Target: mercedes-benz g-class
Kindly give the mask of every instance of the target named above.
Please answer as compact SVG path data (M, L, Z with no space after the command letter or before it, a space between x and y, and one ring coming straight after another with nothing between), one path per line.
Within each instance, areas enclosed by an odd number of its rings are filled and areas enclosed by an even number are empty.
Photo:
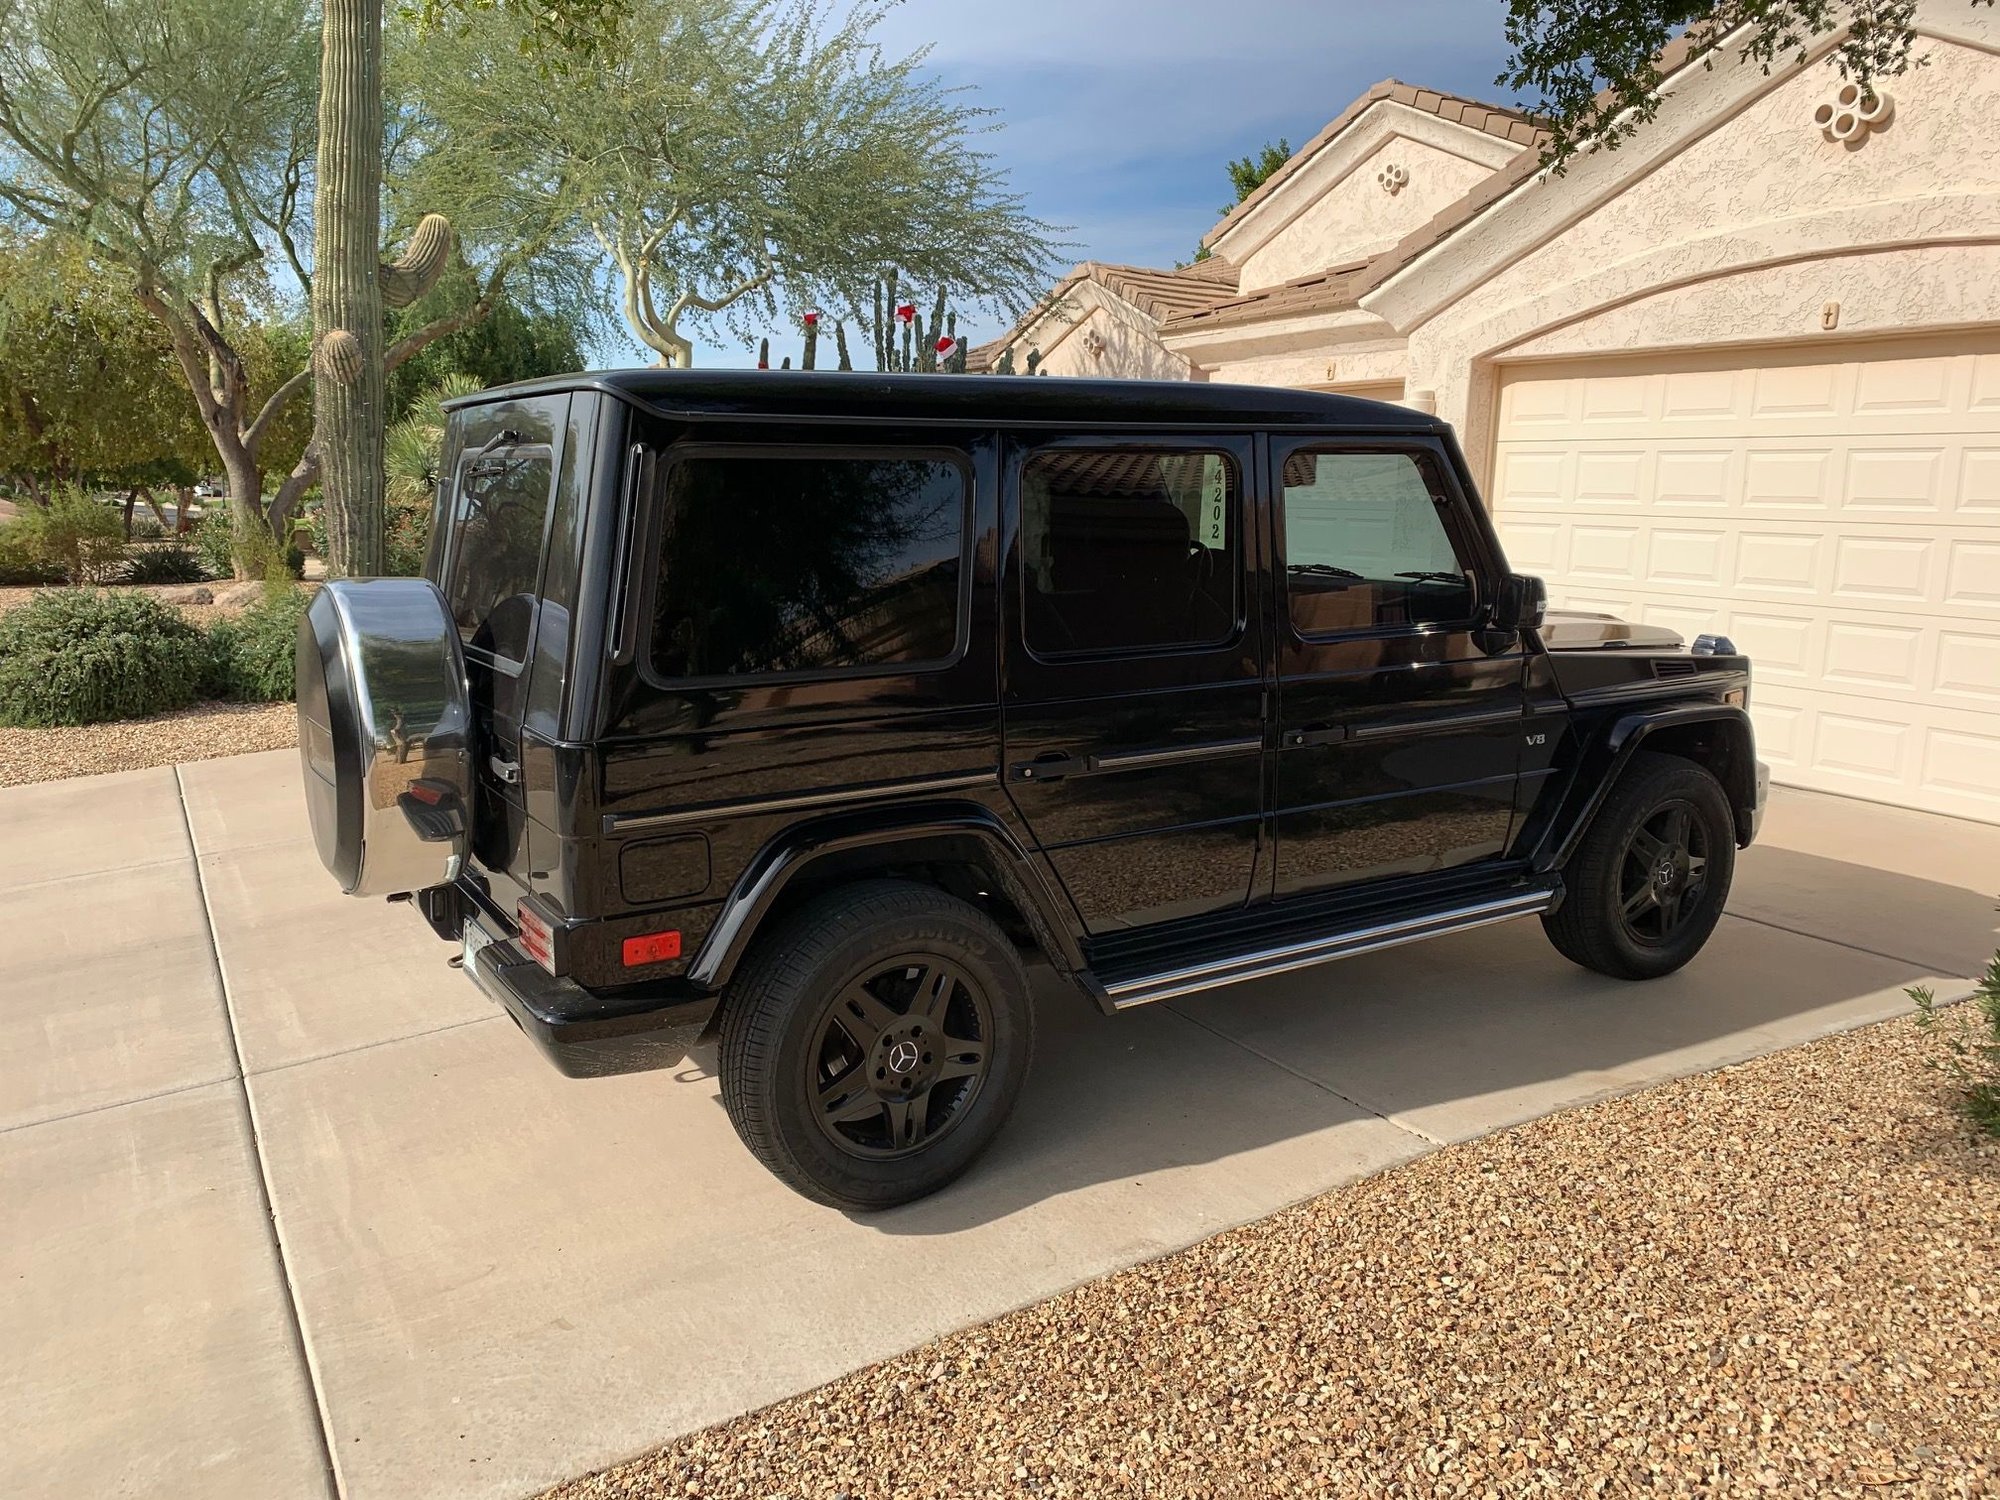
M1520 916L1539 915L1560 954L1609 976L1648 979L1686 964L1712 931L1763 800L1747 707L1749 664L1728 642L1545 612L1542 584L1510 571L1447 425L1396 405L1284 389L965 376L638 371L537 380L452 404L425 578L334 582L319 592L301 629L297 680L307 800L320 856L347 892L412 901L476 980L566 1074L658 1068L713 1040L727 1113L757 1158L802 1194L846 1208L882 1208L940 1188L992 1140L1023 1086L1035 1032L1026 968L1044 963L1106 1013Z

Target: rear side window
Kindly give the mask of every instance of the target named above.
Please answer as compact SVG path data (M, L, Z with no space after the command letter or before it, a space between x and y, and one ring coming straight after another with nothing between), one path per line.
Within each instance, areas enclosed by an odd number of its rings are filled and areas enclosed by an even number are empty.
M1022 543L1025 637L1030 649L1042 656L1221 644L1236 632L1239 555L1235 467L1224 453L1112 448L1064 448L1031 455L1022 469Z
M465 643L519 665L527 660L543 534L553 483L552 451L546 445L524 445L466 458L455 481L451 502L452 540L444 593Z
M939 664L953 658L958 643L962 563L969 488L965 468L948 458L926 455L685 455L668 468L664 487L651 651L653 669L665 679Z
M1474 598L1470 575L1456 552L1440 511L1446 495L1431 460L1411 453L1375 451L1301 451L1287 455L1283 465L1282 521L1289 609L1294 626L1303 636L1388 626L1463 621L1473 614Z

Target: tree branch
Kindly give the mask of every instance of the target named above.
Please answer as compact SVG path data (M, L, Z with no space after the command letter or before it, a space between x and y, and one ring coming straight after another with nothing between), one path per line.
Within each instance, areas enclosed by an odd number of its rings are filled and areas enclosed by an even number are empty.
M243 445L254 451L261 442L269 425L280 411L312 378L312 367L309 360L305 367L277 388L263 405L256 417L242 434Z

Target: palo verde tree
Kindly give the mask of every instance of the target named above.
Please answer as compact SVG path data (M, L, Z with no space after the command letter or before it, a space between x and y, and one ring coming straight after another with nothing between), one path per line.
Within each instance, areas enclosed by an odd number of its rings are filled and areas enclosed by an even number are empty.
M1551 131L1543 159L1558 169L1582 148L1612 149L1654 118L1661 102L1662 56L1677 39L1685 39L1690 57L1720 46L1768 69L1785 56L1806 57L1816 40L1845 27L1830 59L1840 74L1865 88L1874 80L1901 74L1920 60L1914 52L1916 0L1671 0L1623 0L1614 4L1578 4L1573 0L1508 0L1506 35L1513 52L1497 82L1527 95Z
M886 6L864 0L834 24L812 0L629 0L614 35L558 89L546 86L523 47L523 21L504 6L476 15L444 45L423 48L421 96L437 117L439 146L424 164L482 216L546 215L560 238L599 248L614 268L625 321L633 335L670 367L691 362L694 329L721 326L748 343L787 306L837 309L855 318L853 267L896 265L921 285L951 285L985 306L1018 307L1045 282L1052 256L1047 227L1030 216L978 141L991 116L925 76L921 56L886 58L871 38Z
M304 376L287 381L256 405L242 342L242 316L264 291L267 260L281 254L297 268L301 183L310 156L313 73L304 0L0 0L0 211L19 230L68 237L121 276L162 331L225 477L237 535L247 535L266 520L261 502L261 457L266 436Z

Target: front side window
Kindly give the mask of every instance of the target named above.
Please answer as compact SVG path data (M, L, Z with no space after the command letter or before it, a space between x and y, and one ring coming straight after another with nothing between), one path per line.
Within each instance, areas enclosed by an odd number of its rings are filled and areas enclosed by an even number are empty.
M1287 594L1294 628L1307 635L1399 625L1464 621L1472 615L1474 597L1470 574L1457 555L1440 511L1446 495L1432 461L1422 455L1384 451L1306 452L1291 453L1284 461L1282 518Z
M1213 645L1229 640L1236 630L1239 557L1235 471L1227 455L1211 452L1065 448L1034 454L1023 467L1021 543L1026 644L1040 656Z
M944 662L957 646L967 479L961 464L932 456L818 456L761 454L683 456L666 471L652 638L652 666L664 678L696 678Z
M501 448L466 459L460 467L449 502L453 538L444 592L464 642L515 664L524 663L532 624L544 526L553 484L552 451L542 444Z

